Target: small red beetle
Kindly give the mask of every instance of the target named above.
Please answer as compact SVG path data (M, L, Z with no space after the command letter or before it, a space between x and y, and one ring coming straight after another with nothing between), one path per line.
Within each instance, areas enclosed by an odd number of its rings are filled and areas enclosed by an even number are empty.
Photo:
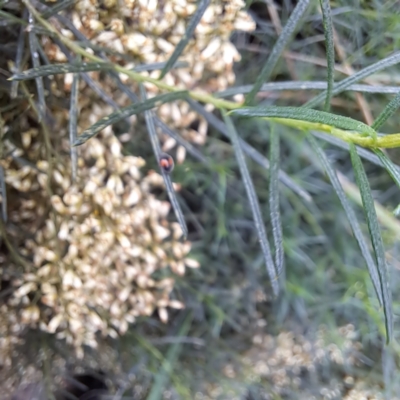
M174 166L174 161L172 157L168 154L164 153L161 153L160 157L159 162L160 167L164 172L169 173L173 170Z

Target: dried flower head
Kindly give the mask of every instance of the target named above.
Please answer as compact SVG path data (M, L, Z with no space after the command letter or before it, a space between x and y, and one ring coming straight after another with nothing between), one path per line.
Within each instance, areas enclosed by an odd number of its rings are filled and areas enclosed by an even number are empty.
M83 147L78 162L80 174L76 183L71 183L69 155L62 157L56 165L40 158L35 165L20 167L11 156L1 162L6 167L6 182L18 193L27 193L24 197L17 195L10 212L10 221L23 229L28 236L21 238L21 232L8 232L27 262L14 270L6 268L7 258L3 258L2 279L8 279L14 288L6 303L2 315L9 322L2 326L12 326L16 337L27 327L39 328L66 340L80 352L83 345L96 346L96 333L114 337L127 331L129 323L133 323L140 316L149 316L156 311L163 322L168 320L168 307L182 309L183 303L170 297L175 282L168 270L183 275L186 266L197 267L194 261L186 258L190 250L190 242L180 242L181 233L175 223L169 223L166 218L170 209L169 203L160 200L150 193L151 187L163 180L155 171L144 178L139 171L145 162L142 158L123 155L121 144L109 130ZM14 148L14 153L29 158L38 156L35 141L24 151ZM1 332L0 349L8 347L11 339L6 332ZM153 273L164 269L164 277L154 278ZM6 147L13 148L12 143L6 142Z
M193 0L143 1L124 0L118 3L114 1L107 2L96 0L76 2L71 17L74 26L91 40L92 44L109 48L124 57L115 56L112 60L131 68L139 64L166 62L185 33L187 24L197 7L197 2ZM221 2L215 0L211 2L196 28L194 34L178 60L186 62L186 67L171 70L163 79L167 84L182 89L194 89L212 92L223 90L234 83L235 77L233 68L234 62L240 61L240 55L229 39L235 30L250 31L255 30L255 24L247 13L242 10L245 5L244 0L225 1ZM188 140L200 145L205 143L207 128L207 122L190 109L187 103L181 102L163 104L158 111L159 116L170 126L177 129ZM45 48L51 59L59 60L63 55L59 48L50 41L46 41ZM176 146L176 142L165 135L162 139L164 143L164 152ZM99 84L106 93L110 94L110 88L116 87L111 78ZM152 85L145 85L151 96L158 94L160 90ZM154 78L159 78L160 70L143 73ZM128 105L129 100L123 96L116 102L122 106ZM178 146L181 162L185 156L182 146ZM99 73L90 73L91 77L97 82ZM126 76L120 76L124 83L128 83ZM70 83L66 82L64 87L68 90ZM131 61L126 61L127 56Z

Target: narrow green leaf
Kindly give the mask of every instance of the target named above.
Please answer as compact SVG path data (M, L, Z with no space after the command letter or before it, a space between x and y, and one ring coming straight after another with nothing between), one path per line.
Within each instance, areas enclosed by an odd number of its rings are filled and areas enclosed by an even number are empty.
M176 193L172 183L171 176L167 173L161 169L162 176L163 176L168 196L170 200L176 217L182 230L183 238L187 239L188 234L188 230L186 222L180 205L178 201ZM145 115L151 112L147 111L149 112L145 112Z
M273 48L268 59L256 80L251 91L246 97L245 104L249 105L253 102L256 95L259 91L263 83L269 80L274 69L284 49L293 35L298 23L304 14L306 10L310 0L299 0L284 28L280 34L278 39Z
M72 182L76 181L77 176L78 156L76 147L72 145L76 141L77 133L78 107L78 99L79 77L78 73L73 74L73 78L71 90L70 104L69 123L69 135L71 147L70 150L71 160L72 178Z
M159 70L163 69L166 65L168 63L164 62L155 62L157 63L142 64L135 66L132 70L137 72L150 71ZM181 68L185 68L189 67L189 63L184 61L178 61L173 65L173 69Z
M16 81L27 80L34 79L38 77L43 77L61 74L96 71L111 71L115 68L114 64L107 62L88 62L78 63L63 63L46 65L15 73L9 80ZM138 72L157 70L162 68L167 63L153 63L149 64L138 65L131 69ZM182 63L176 63L175 67L181 67L187 65L187 63L180 62Z
M330 102L332 95L333 86L334 80L335 56L334 44L333 31L333 26L331 13L330 0L320 0L323 18L323 22L325 38L326 53L327 65L327 87L325 104L324 109L325 111L329 111L330 107Z
M369 126L361 122L348 117L345 117L321 111L299 107L257 106L259 107L245 107L233 110L228 114L238 115L248 117L262 117L283 118L318 123L331 126L336 128L353 131L363 134L367 134L373 137L376 137L376 131Z
M371 127L376 130L377 130L393 115L400 106L400 92L398 92L396 96L388 103L384 109L376 119L372 125Z
M374 262L369 250L368 245L364 237L355 214L338 179L336 172L322 149L315 138L311 135L308 135L308 140L323 166L340 201L345 212L354 235L357 241L368 268L370 276L380 304L383 304L383 294L380 282L380 277L375 262Z
M26 36L25 27L21 25L18 39L17 46L17 50L14 68L16 69L12 72L18 72L21 70L21 66L24 48L25 46L25 34ZM16 82L12 82L11 86L11 90L10 97L13 99L17 97L18 93L18 82L14 81ZM24 21L27 18L28 14L28 12L26 8L23 13L23 17Z
M155 124L166 134L172 138L180 145L184 147L188 152L190 154L201 162L206 164L210 162L207 159L200 150L199 150L191 143L185 139L183 137L173 130L161 120L155 117L154 120Z
M94 92L107 104L108 104L116 110L120 109L119 105L90 77L87 73L83 72L81 75L81 77ZM74 58L64 44L57 38L53 38L54 42L66 56L70 64L74 64ZM58 18L63 16L57 15L57 19Z
M400 187L400 167L392 162L380 149L373 149L374 153L361 147L356 146L356 149L358 154L364 159L380 167L384 167L391 176L395 183ZM317 137L325 141L330 143L343 149L349 150L349 143L343 141L337 138L321 132L312 132L313 136ZM400 204L393 212L396 217L400 217Z
M4 222L6 223L8 218L7 211L7 196L5 180L5 176L3 167L0 164L0 186L1 200L2 206L1 204L2 213L1 213L3 221Z
M12 23L23 25L21 26L26 26L28 25L27 21L23 20L24 19L19 18L12 14L4 11L2 10L0 10L0 16L3 21L7 21L10 25Z
M109 54L120 58L127 61L134 61L134 57L128 55L111 49L107 47L94 44L93 41L88 40L87 37L76 28L72 21L63 15L59 14L55 14L55 18L69 30L70 30L77 39L76 44L86 48L90 48L98 55L105 60L106 58L103 54ZM50 10L48 6L47 8L44 4L37 2L35 5L40 11L44 13Z
M369 66L335 84L332 92L332 96L340 93L345 90L350 86L355 83L369 76L386 68L388 68L399 63L400 61L400 52L397 52L392 55ZM326 91L324 91L306 103L304 107L311 108L316 106L323 101L326 97Z
M38 40L37 43L38 44L37 48L40 55L40 57L45 65L50 65L51 63L48 57L46 52L44 50L40 42Z
M400 187L400 167L392 162L389 157L387 157L385 153L379 149L373 149L374 153L364 148L356 146L357 153L364 159L378 166L385 168L392 178L396 184ZM317 137L343 149L349 150L349 143L343 141L333 136L320 132L313 131L312 134Z
M377 263L383 299L383 308L384 312L387 337L387 343L389 343L393 335L393 326L392 303L390 287L387 272L387 268L383 243L380 229L374 205L374 202L369 184L363 165L354 145L355 144L350 144L350 153L356 179L360 192L363 204L365 214Z
M50 18L50 17L55 15L67 8L73 5L78 0L63 0L65 1L61 1L53 6L48 8L48 10L42 14L42 17L46 19Z
M75 73L81 72L98 71L108 71L114 69L114 65L110 63L88 62L81 63L69 63L53 64L41 66L23 71L19 73L14 74L10 79L14 81L28 80L36 78L60 74Z
M281 81L279 82L274 82L266 83L262 85L259 92L278 91L291 90L289 91L298 90L327 90L327 83L320 81ZM390 94L396 94L400 91L398 86L373 86L365 84L352 84L344 89L344 91L350 91L371 93ZM243 86L231 87L225 90L214 93L214 96L218 98L224 98L233 96L239 94L245 94L250 92L253 86L254 85L241 85Z
M200 0L198 7L195 12L191 18L184 35L176 47L173 53L167 62L160 75L159 79L162 79L169 71L174 65L179 57L182 53L192 36L194 32L209 4L209 0Z
M374 153L379 157L379 159L398 187L400 188L400 174L399 167L393 163L390 159L382 150L378 149L374 149Z
M201 151L199 150L183 137L173 130L160 119L154 115L154 120L155 124L178 143L184 147L191 155L203 163L208 163L207 158L203 155ZM123 84L117 73L115 71L111 71L110 74L114 79L117 85L119 90L126 94L133 103L139 102L139 98L127 85Z
M206 119L208 123L216 129L226 137L230 138L229 132L225 124L213 114L209 112L201 105L197 102L189 98L188 102L192 108ZM283 170L279 170L279 178L282 183L304 200L308 202L312 202L312 196L299 185L288 175ZM245 141L239 138L240 145L245 153L257 163L264 168L269 169L270 164L268 159Z
M184 216L181 208L178 201L172 182L170 175L161 168L160 169L163 177L167 192L176 216L179 223L181 227L183 234L185 240L188 235L188 230ZM155 126L153 113L147 108L144 112L146 123L147 128L152 146L153 150L156 160L160 160L161 156L161 150ZM145 100L140 104L143 104L153 99L147 100L146 92L143 85L140 83L140 90L142 99Z
M239 137L231 120L228 116L224 115L224 120L229 132L232 143L242 177L253 215L254 220L258 237L264 257L268 274L270 279L274 295L277 296L279 292L278 274L272 257L269 243L263 222L260 208L257 197L251 177L247 167L243 151L239 141Z
M284 258L283 239L279 199L279 173L280 151L280 138L273 125L270 131L270 167L269 198L270 214L275 250L275 263L278 276L282 273L284 266Z
M159 95L145 101L127 106L105 117L98 121L80 135L73 144L73 146L78 146L83 144L102 130L108 126L114 124L123 119L150 109L164 103L184 98L188 92L185 91L179 91L175 92Z
M46 109L44 90L43 82L40 76L35 79L38 96L38 109L39 123L45 117ZM40 68L39 56L37 48L38 47L36 34L31 30L29 33L29 41L32 63L35 69ZM34 24L34 20L33 15L29 12L29 24L33 26Z

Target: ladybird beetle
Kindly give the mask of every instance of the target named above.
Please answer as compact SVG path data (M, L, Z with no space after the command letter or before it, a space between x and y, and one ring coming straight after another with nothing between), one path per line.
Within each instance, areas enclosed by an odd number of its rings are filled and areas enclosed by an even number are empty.
M160 158L159 163L160 167L164 172L169 173L173 170L174 166L174 162L172 157L169 154L163 153L160 156Z

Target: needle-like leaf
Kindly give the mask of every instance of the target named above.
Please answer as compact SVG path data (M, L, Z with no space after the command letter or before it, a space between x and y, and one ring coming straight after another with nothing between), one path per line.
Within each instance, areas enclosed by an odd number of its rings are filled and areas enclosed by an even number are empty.
M277 296L279 292L278 274L272 257L269 243L265 229L260 208L257 197L251 177L246 164L244 153L240 144L239 137L233 124L229 116L224 115L224 120L229 132L232 143L242 177L253 215L254 220L258 237L266 264L266 268L270 279L274 295Z
M372 282L378 297L380 304L383 304L383 295L378 271L375 263L369 251L367 242L365 240L355 214L349 202L339 181L335 170L315 138L311 135L308 135L308 140L323 166L340 201L345 212L354 235L357 241L368 268Z
M369 126L361 122L351 118L311 109L307 109L302 107L289 107L267 106L259 106L255 107L246 107L240 108L230 111L230 114L248 117L262 117L294 119L294 120L305 121L327 125L337 128L370 135L372 137L376 137L376 131Z
M275 250L275 264L278 275L280 275L284 267L284 260L283 237L280 213L279 194L279 171L280 149L280 139L279 135L276 131L274 126L272 126L270 132L270 167L269 198L270 214Z
M259 91L263 83L269 80L273 71L273 70L277 63L281 54L291 38L296 28L298 23L304 14L310 1L308 0L299 0L290 17L282 31L269 56L267 61L255 82L252 89L246 97L246 104L248 105L252 103L256 95Z
M7 222L7 196L5 180L4 170L2 166L0 164L0 185L1 201L2 205L1 207L2 211L1 215L4 222Z
M159 104L164 104L164 103L184 98L187 92L185 91L180 91L160 95L139 103L132 104L117 111L105 117L98 121L82 133L73 144L73 146L78 146L83 144L102 130L108 126L116 123L123 119L150 109L155 107Z
M207 164L209 162L200 150L199 150L191 143L185 139L183 137L173 130L161 120L155 117L154 120L156 126L157 126L165 133L186 149L190 154L198 160L202 162Z
M182 230L184 238L186 239L188 235L188 230L184 216L182 210L180 206L169 174L160 168L163 177L167 192L176 216ZM144 112L146 123L147 128L152 146L153 150L156 160L160 160L161 155L161 151L159 141L156 130L154 120L154 116L152 112L147 108ZM140 85L140 89L141 95L143 102L138 104L143 104L153 99L147 100L146 92L143 85Z
M377 130L394 114L399 107L400 105L400 92L398 92L396 96L388 103L384 109L376 119L372 125L371 127L376 130Z
M159 79L162 79L169 71L172 68L187 45L193 34L209 4L209 0L200 0L198 7L192 17L188 25L184 35L180 41L176 46L174 51L161 72Z
M383 300L383 310L384 310L387 340L388 344L391 340L393 335L393 326L392 303L390 287L387 272L387 268L383 243L380 228L375 210L373 198L367 177L363 166L354 144L350 144L350 153L356 179L360 192L363 204L364 211L369 230L377 264Z
M90 76L86 73L81 73L81 77L87 84L104 102L108 104L116 110L119 110L119 106ZM70 64L74 64L74 57L70 53L64 44L57 38L53 38L53 40L64 54L67 58ZM60 15L56 17L61 17Z
M82 72L99 71L111 71L115 69L115 65L107 62L86 62L78 63L66 63L46 65L15 73L9 80L16 81L27 80L37 78L61 74ZM132 70L139 72L157 70L162 68L166 63L153 63L151 64L145 64L136 66ZM184 63L176 63L175 68L186 64Z
M365 68L335 84L332 92L332 96L340 93L345 90L353 84L373 74L382 70L390 67L399 63L400 61L400 52L396 52L396 53ZM324 91L306 103L304 107L311 108L316 106L322 102L326 97L326 91Z
M63 0L65 1L61 1L56 4L48 9L47 11L42 14L42 17L46 19L50 18L50 17L55 15L67 8L71 6L78 1L76 0Z
M398 187L400 188L400 174L399 167L393 163L390 159L382 150L378 149L374 149L374 153L379 157L379 159Z
M108 71L114 69L114 65L110 63L86 62L81 63L66 63L46 65L35 68L29 69L15 74L9 79L15 81L28 80L40 77L50 76L60 74L75 73L79 72L100 71Z
M279 82L272 82L263 84L259 92L279 91L290 90L288 91L298 90L302 91L309 90L327 90L327 83L320 81L281 81ZM396 94L400 91L398 86L374 86L363 84L353 84L344 89L344 91L367 92L367 93ZM233 96L239 94L249 93L254 85L242 85L244 86L231 87L222 91L214 93L214 97L223 98Z
M78 108L78 97L79 77L79 73L73 74L73 78L71 90L70 106L69 121L69 134L71 147L70 151L71 157L72 181L75 182L77 177L77 169L78 161L77 148L71 145L76 142L77 132Z
M19 72L21 68L21 64L23 55L23 51L25 46L25 37L26 33L25 30L25 26L21 25L17 45L17 52L15 62L15 72ZM16 98L18 93L18 82L12 82L11 87L11 92L10 94L11 98ZM27 18L28 12L25 8L23 15L24 20Z
M41 76L35 79L38 96L38 108L39 122L44 119L46 111L45 97L43 83ZM34 68L40 68L39 56L37 48L38 47L37 42L37 38L35 32L31 29L29 32L29 42L32 61ZM34 25L34 20L33 15L29 12L29 23L32 28Z
M333 30L333 26L331 13L330 0L320 0L321 7L322 11L324 31L325 37L326 57L327 61L327 87L325 104L324 109L325 111L329 111L332 94L334 79L335 58L334 45Z

